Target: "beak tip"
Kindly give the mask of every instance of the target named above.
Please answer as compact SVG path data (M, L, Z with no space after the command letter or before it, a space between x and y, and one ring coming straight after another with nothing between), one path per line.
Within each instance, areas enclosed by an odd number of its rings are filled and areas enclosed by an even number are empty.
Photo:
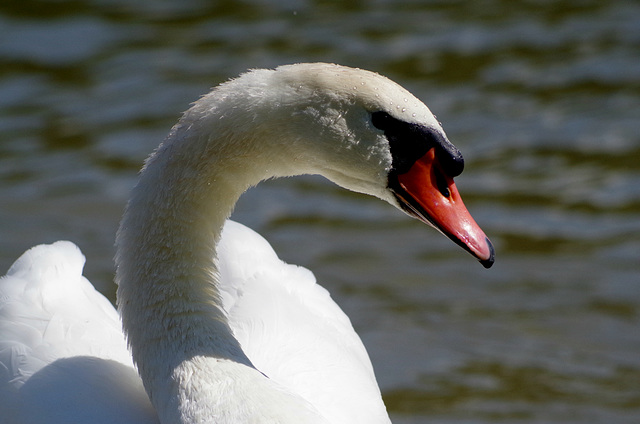
M484 237L487 244L489 252L489 255L487 259L480 259L480 263L487 269L491 267L494 263L495 257L495 251L493 246L491 242L488 237Z

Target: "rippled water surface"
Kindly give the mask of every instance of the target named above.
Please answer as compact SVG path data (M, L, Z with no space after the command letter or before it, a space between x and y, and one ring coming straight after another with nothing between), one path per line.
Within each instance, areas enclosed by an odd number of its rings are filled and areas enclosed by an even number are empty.
M640 3L631 0L431 1L188 1L62 0L0 3L0 267L4 271L28 246L60 239L74 240L87 255L86 276L113 300L113 239L119 217L140 165L188 105L210 87L247 69L303 61L327 61L379 71L404 85L430 106L466 159L466 170L456 181L470 211L496 245L497 265L487 271L460 249L434 231L376 200L345 192L317 177L268 182L244 195L233 217L263 233L285 260L311 268L353 320L371 354L387 406L395 423L639 423L640 419Z

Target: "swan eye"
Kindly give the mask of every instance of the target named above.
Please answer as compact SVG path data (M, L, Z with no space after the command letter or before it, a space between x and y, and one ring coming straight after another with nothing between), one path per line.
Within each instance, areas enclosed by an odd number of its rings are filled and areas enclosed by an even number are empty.
M372 124L377 128L384 131L388 128L390 121L393 119L388 113L381 111L371 113Z
M416 161L432 148L436 147L436 153L445 173L451 177L459 175L463 170L464 162L461 154L455 146L449 142L442 132L438 129L414 123L404 122L383 111L371 112L371 121L373 126L383 131L389 143L393 161L392 165L395 172L401 174L407 172Z

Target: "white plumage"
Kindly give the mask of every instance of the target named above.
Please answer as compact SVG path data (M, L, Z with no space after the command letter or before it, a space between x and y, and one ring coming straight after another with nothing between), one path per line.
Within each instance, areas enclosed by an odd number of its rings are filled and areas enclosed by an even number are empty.
M281 262L265 240L253 231L228 219L238 198L248 188L267 178L312 173L323 175L341 186L376 196L452 234L446 234L490 266L494 252L468 214L439 227L439 208L425 219L421 189L389 188L398 154L407 155L413 149L391 151L389 137L398 143L398 135L388 132L409 128L407 143L422 143L415 138L422 133L430 144L434 139L449 142L428 108L403 88L376 73L325 64L286 65L275 70L256 70L219 86L192 106L148 160L134 189L117 236L116 256L119 316L110 303L81 275L85 258L70 241L32 247L17 261L0 281L0 416L5 424L46 423L368 423L390 422L364 346L351 326L349 319L317 283L311 271ZM440 177L437 187L428 187L437 202L461 209L452 177ZM385 111L388 121L395 119L388 131L372 125L372 112ZM429 165L446 174L430 146ZM414 189L420 203L405 205ZM420 158L399 158L419 162Z
M52 424L61 423L157 423L157 418L132 363L117 312L106 298L96 290L82 274L85 258L75 244L67 241L59 241L50 245L39 245L28 250L11 267L5 276L0 279L0 416L5 424L32 423Z

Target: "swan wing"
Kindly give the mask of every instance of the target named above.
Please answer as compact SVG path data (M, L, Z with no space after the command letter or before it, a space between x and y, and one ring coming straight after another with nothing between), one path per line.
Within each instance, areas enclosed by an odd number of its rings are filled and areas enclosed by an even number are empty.
M71 417L87 418L84 422L111 422L116 410L124 411L119 422L155 422L154 413L132 363L121 328L117 312L108 300L96 290L82 274L85 258L75 244L64 240L48 245L39 245L25 252L0 280L0 416L7 418L9 423L35 422L59 423L68 422Z
M346 315L331 298L327 290L318 285L312 273L304 268L287 264L279 259L267 241L249 228L228 220L224 228L218 250L218 256L222 299L233 332L255 367L269 378L309 401L332 423L351 422L389 422L368 354Z

